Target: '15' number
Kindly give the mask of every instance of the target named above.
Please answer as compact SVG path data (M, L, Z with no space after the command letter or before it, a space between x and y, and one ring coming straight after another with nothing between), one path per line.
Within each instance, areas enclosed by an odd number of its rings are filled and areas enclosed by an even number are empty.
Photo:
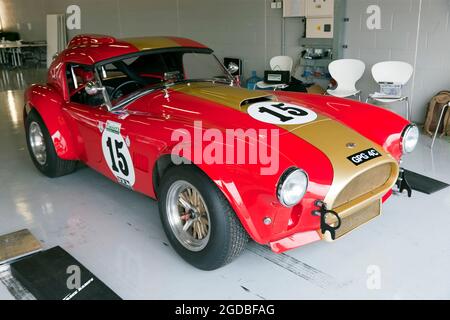
M129 174L129 170L127 162L125 157L121 151L124 145L124 142L119 142L121 141L114 140L114 148L113 146L113 142L110 136L107 140L107 146L109 150L111 158L112 164L112 170L118 173L120 173L120 172L126 176L130 175ZM118 159L118 163L116 162L116 158Z
M271 115L279 118L281 122L287 122L294 119L292 116L299 117L303 117L308 115L308 112L305 111L301 109L293 107L286 107L284 103L281 103L277 104L272 104L271 106L281 111L285 112L291 116L287 116L276 111L265 107L261 107L259 110L260 113L267 113Z

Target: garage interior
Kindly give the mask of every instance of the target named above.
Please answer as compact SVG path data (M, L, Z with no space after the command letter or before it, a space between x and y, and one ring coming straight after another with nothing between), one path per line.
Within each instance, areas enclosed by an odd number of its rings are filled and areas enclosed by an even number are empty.
M46 54L42 57L41 47L21 51L21 64L3 60L0 69L0 161L0 236L24 229L30 230L45 250L60 245L123 299L287 299L450 299L448 264L450 260L450 238L447 228L450 223L450 187L429 195L414 190L412 198L397 193L383 205L383 215L333 243L318 242L278 255L267 247L250 242L242 255L234 262L220 269L209 272L198 270L183 261L170 246L160 222L157 202L145 196L125 189L85 166L79 166L74 174L55 179L46 178L35 169L27 151L23 119L24 91L30 84L46 82ZM81 15L80 29L67 30L67 40L78 34L105 34L120 38L140 36L170 35L194 39L212 48L220 59L227 57L238 58L242 63L242 85L256 73L261 79L270 68L269 61L274 56L290 56L294 63L292 77L312 83L326 90L330 79L326 77L328 64L321 65L314 59L304 59L307 46L332 49L333 55L329 62L340 59L357 59L365 62L365 72L357 84L363 102L380 88L371 73L371 66L383 61L405 61L415 69L401 93L409 99L411 121L420 126L424 125L430 100L441 90L450 90L450 2L446 0L335 0L334 36L330 39L305 38L305 17L287 16L286 7L291 4L296 9L296 1L246 0L33 0L0 0L1 32L16 32L24 43L49 44L46 15L59 14L71 15L68 6L78 5ZM450 138L439 134L432 148L432 137L422 131L417 149L403 159L402 167L420 174L450 184ZM7 264L0 264L0 300L34 299L15 284ZM381 29L369 30L367 22L376 12L367 9L374 5L381 9ZM405 116L404 102L388 106L394 112ZM374 272L379 272L381 285L374 288L369 283ZM305 77L305 69L312 72Z

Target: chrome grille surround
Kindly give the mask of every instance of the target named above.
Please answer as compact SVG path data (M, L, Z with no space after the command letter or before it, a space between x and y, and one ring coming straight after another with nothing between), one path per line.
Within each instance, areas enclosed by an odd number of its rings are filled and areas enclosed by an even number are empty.
M336 240L377 217L381 214L382 201L381 200L384 195L391 190L398 178L399 168L396 162L388 161L377 164L363 171L348 182L337 195L333 202L333 210L338 214L341 219L341 226L336 231L334 240L328 232L322 235L323 239L327 241L332 241ZM330 225L337 223L336 218L331 218L326 222Z

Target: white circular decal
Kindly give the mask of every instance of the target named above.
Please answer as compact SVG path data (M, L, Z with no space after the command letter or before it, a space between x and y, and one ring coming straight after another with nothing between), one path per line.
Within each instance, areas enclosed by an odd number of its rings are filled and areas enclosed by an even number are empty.
M317 119L317 115L314 111L300 106L287 103L271 102L260 102L251 105L247 111L249 115L258 120L264 122L272 124L281 125L296 125L308 123L313 121Z
M103 154L109 168L120 184L130 188L135 184L135 174L132 159L126 142L120 132L121 128L121 124L113 121L107 121L106 125L103 131L102 138L102 146Z

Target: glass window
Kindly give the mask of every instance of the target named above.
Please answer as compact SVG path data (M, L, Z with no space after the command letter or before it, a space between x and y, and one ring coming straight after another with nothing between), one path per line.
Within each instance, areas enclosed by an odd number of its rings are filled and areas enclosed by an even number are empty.
M123 58L100 66L98 70L103 86L106 88L113 106L127 99L131 99L139 94L144 90L155 88L160 88L165 84L176 84L177 82L191 80L223 80L230 81L228 73L213 54L180 49L181 50L155 53L151 52L132 57Z
M183 56L184 73L186 79L211 79L226 78L225 72L221 64L217 60L214 55L210 54L189 53L185 53Z

